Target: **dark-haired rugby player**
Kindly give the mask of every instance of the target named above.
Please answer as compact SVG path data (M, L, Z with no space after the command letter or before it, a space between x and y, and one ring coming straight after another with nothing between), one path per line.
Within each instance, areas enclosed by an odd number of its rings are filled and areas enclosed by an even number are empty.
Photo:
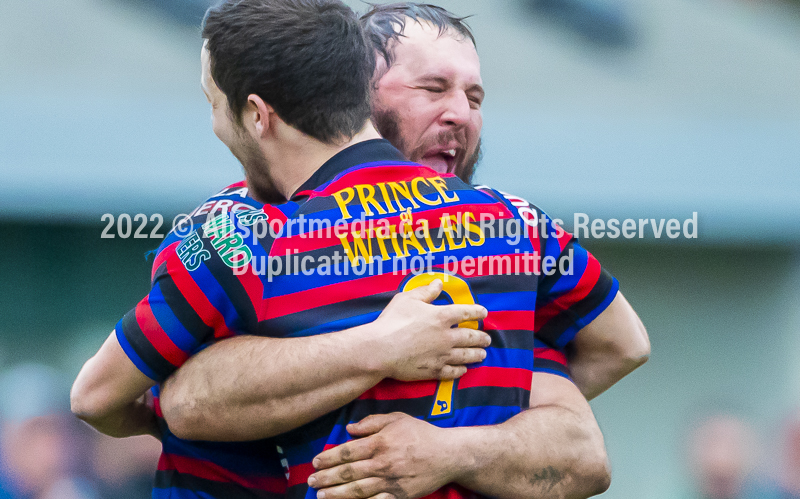
M378 6L362 18L362 24L378 53L378 66L373 85L373 119L382 134L410 158L444 172L455 172L465 181L470 181L480 154L481 106L484 94L481 84L479 64L471 32L461 19L438 7L409 3ZM592 398L643 363L649 354L649 342L641 323L620 293L603 315L580 329L568 319L571 304L562 300L538 303L544 309L535 327L541 346L563 348L565 341L571 353L570 366L572 377L587 398ZM287 412L276 409L279 399L263 389L257 396L219 384L216 390L204 390L198 381L205 378L202 358L180 370L161 400L168 409L168 420L194 438L224 438L231 427L241 431L249 425L259 427ZM544 373L558 371L559 354L541 347L536 369ZM548 422L558 418L558 411L539 410L528 413L532 423L546 429ZM390 446L381 453L371 449L373 466L391 462L395 469L399 461L391 457L398 450ZM322 455L320 467L334 467L341 477L341 455ZM400 471L390 468L395 473L437 473L421 459L416 467ZM229 359L236 358L234 344L215 346L226 351L222 356ZM527 202L511 196L511 204L529 213ZM539 473L544 482L558 481L557 477ZM373 431L382 436L380 429L367 425L361 431ZM383 441L402 446L406 442L389 438ZM570 334L559 336L567 328L573 329ZM551 431L548 436L555 439L558 431ZM253 411L260 404L261 412ZM239 368L246 371L246 363Z
M298 285L296 293L308 293L286 298L293 293L284 290L271 297L266 288L278 288L276 285L261 283L264 301L258 302L258 294L253 292L259 285L238 279L243 291L238 291L237 280L229 278L224 266L234 268L246 258L255 256L265 243L248 247L244 238L222 219L205 226L178 245L167 248L155 277L154 292L118 325L116 333L88 364L76 383L74 392L76 411L102 429L125 435L124 420L119 411L128 410L130 415L135 398L120 405L120 400L153 382L136 377L143 373L156 380L162 379L184 361L201 344L237 333L268 334L283 337L338 329L377 315L382 307L374 309L383 298L358 289L356 285L340 286L342 294L310 293L309 283L294 284L294 276L287 276L282 283L290 289ZM213 78L207 79L207 92L218 115L215 114L215 131L243 163L253 197L261 201L272 201L272 196L283 196L291 201L278 207L267 206L261 211L274 218L292 218L304 212L309 216L323 216L325 203L334 203L346 218L349 210L358 208L348 204L355 199L355 192L366 192L383 184L411 182L414 197L404 198L416 215L427 216L424 207L454 203L453 208L484 210L494 207L493 215L523 219L515 203L491 191L481 192L482 203L462 201L476 195L453 178L445 178L403 162L379 141L372 142L369 128L352 128L348 131L336 127L329 128L340 135L327 136L303 120L308 117L291 107L277 110L279 97L261 98L262 91L250 94L241 72L247 75L246 57L236 52L237 47L253 47L240 41L227 48L224 42L214 45L213 36L208 39L213 60L215 47L235 61L231 72L210 65L206 58L206 67ZM513 298L536 297L536 291L525 290L525 286L518 282L492 288L499 276L490 278L486 284L479 280L462 279L469 284L470 293L477 300L491 302L489 295L493 293L500 301L493 307L483 326L493 331L496 351L483 365L472 369L455 390L451 383L448 393L440 393L443 384L428 396L426 387L403 400L418 400L424 406L426 398L431 398L433 410L407 410L411 413L420 411L419 416L432 418L442 427L499 423L498 426L459 432L444 432L453 447L442 446L439 451L457 451L456 443L480 445L481 455L492 461L466 463L473 473L464 473L465 463L455 467L462 470L462 473L439 473L441 483L403 484L419 493L423 490L433 491L450 482L499 497L517 497L531 494L531 487L542 487L542 483L526 479L526 474L535 469L536 464L549 462L562 466L565 462L579 470L581 464L597 462L597 426L585 427L588 408L580 405L571 411L568 408L578 400L569 391L576 391L571 384L558 384L551 375L548 381L534 382L537 389L531 399L534 409L508 419L508 412L476 417L470 407L495 407L490 403L521 395L525 400L530 381L539 375L528 378L527 389L519 386L519 380L513 381L508 369L533 370L533 357L529 367L524 359L517 359L515 368L507 356L521 349L508 346L513 344L517 327L525 329L519 320L507 315L508 306L505 293L524 293ZM550 294L545 303L581 303L580 307L564 313L571 314L572 325L550 333L553 341L565 343L572 330L580 329L578 326L601 324L609 320L614 327L628 327L618 321L627 317L608 313L615 302L616 287L606 274L593 275L593 265L589 256L578 269L581 277L571 284L561 278L552 279L544 290L545 279L536 279L540 296ZM258 488L269 481L258 481L259 474L249 478L246 473L203 470L204 455L195 455L187 449L203 445L195 443L182 448L176 441L174 446L179 451L163 459L163 480L172 484L167 486L185 491L201 484L206 486L235 483L238 487ZM308 435L321 435L329 445L343 443L342 434L330 433L326 419L301 433L282 437L289 465L294 469L290 475L302 477L309 474L304 449L322 449L317 441L308 441ZM334 416L333 430L340 422L355 422L354 416L379 411L368 410L375 401L394 400L397 403L396 391L401 389L385 381ZM447 243L449 236L425 246L419 240L392 254L392 258L408 257L413 253L432 252L432 248L444 248L443 253L486 244L486 236L479 229L473 230L469 217L462 219L474 238ZM248 373L258 377L261 371L271 371L268 362L286 362L285 351L270 351L269 348L255 353L251 347L248 355L235 360L234 368L215 372L224 379L239 367L251 361L254 369ZM258 11L246 11L250 16L236 16L236 10L249 2L242 2L225 16L225 9L217 20L218 24L210 23L222 32L241 32L241 27L257 20ZM399 416L371 419L382 431L407 425L418 426L413 435L438 435L433 427L415 419L406 420ZM537 430L543 430L530 422L537 405L566 408L573 420L549 416L551 424L539 436ZM396 194L372 199L375 204L365 202L361 196L362 210L375 214L370 207L374 205L377 215L388 215L402 208L401 199ZM569 236L555 236L555 229L548 242L549 224L540 240L536 235L543 252L558 247L557 256L568 244L577 252L586 253ZM558 476L560 467L542 469L557 470L544 479L548 487L574 487L579 474ZM371 476L352 480L352 488L379 487L380 480L371 480ZM364 309L373 311L332 324L332 316L346 315L368 303ZM291 376L295 371L278 369L266 384ZM251 386L257 391L260 385L246 378L233 388L247 391ZM280 90L299 83L283 72L272 71L285 79ZM538 440L545 449L519 448L520 442ZM256 217L251 210L237 216L238 221L247 224ZM306 494L300 483L294 483L289 493L302 497ZM410 276L402 276L406 287L423 285ZM292 245L287 239L269 240L269 250L276 245ZM569 434L570 426L583 428L584 433L572 430L573 440L557 440ZM208 456L219 456L221 448L209 443ZM487 389L490 396L485 400L469 388ZM234 453L234 449L254 449L244 444L222 447ZM331 307L323 318L318 310L321 301ZM312 284L318 290L320 284L330 281L329 275L320 274L320 281ZM439 460L440 472L457 459ZM552 435L563 448L553 450L545 442L553 442ZM331 479L331 474L311 477L310 481ZM379 178L385 181L374 185L363 178ZM121 427L113 428L105 425L116 418ZM329 498L346 490L328 489ZM300 366L310 364L309 358L297 359ZM203 296L191 293L195 284ZM200 319L192 322L189 309ZM462 295L450 288L450 297ZM584 447L575 447L585 435ZM457 452L460 461L467 446ZM580 455L584 463L575 463L575 456ZM476 473L476 466L484 466L483 473ZM244 93L236 90L238 84L244 87ZM508 461L497 461L503 453ZM125 361L139 369L126 371L130 366ZM489 437L494 444L483 445ZM352 399L364 390L355 390ZM459 494L460 488L447 489ZM311 364L312 369L320 369L318 364ZM392 239L392 247L401 241ZM560 311L553 309L550 313L557 315ZM513 412L514 403L506 407ZM498 374L493 369L506 369ZM409 170L399 173L401 166ZM531 313L535 304L529 303ZM355 107L357 99L350 101ZM597 492L597 482L592 485ZM232 497L226 492L221 496ZM291 314L307 314L291 317Z

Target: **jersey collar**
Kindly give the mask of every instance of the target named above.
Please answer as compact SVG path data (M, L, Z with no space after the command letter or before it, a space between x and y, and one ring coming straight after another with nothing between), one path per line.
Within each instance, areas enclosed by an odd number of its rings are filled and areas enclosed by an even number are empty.
M371 139L349 147L336 154L325 163L303 184L290 199L294 200L299 197L307 197L311 192L334 179L339 174L349 169L366 163L389 162L407 163L408 161L399 150L392 146L388 140L382 139Z

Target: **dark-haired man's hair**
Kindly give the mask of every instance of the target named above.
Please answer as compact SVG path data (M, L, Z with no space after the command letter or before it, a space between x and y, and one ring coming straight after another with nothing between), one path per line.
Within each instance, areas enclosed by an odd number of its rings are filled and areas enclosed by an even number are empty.
M272 107L287 124L320 141L330 143L349 139L362 129L370 114L369 83L374 72L375 56L352 10L339 0L228 0L207 10L201 36L206 39L211 61L211 77L226 97L235 122L242 125L242 113L249 95L256 94Z
M389 47L390 41L398 41L403 35L407 18L417 22L426 22L438 28L440 37L447 31L452 31L465 39L469 39L477 47L474 36L469 26L464 22L467 17L459 17L440 7L434 5L410 2L398 2L389 4L371 4L372 9L361 17L360 21L366 35L373 47L383 58L389 68L393 62L393 53Z

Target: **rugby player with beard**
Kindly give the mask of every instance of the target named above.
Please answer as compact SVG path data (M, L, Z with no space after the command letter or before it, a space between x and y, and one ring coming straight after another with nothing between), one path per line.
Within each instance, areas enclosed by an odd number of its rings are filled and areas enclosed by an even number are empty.
M427 165L442 173L453 173L470 184L481 156L482 105L485 94L482 84L479 59L473 34L461 18L437 6L408 2L376 6L360 20L378 55L376 73L373 83L372 120L379 132L412 161ZM630 328L608 329L594 323L580 331L568 345L571 376L589 401L647 361L650 351L649 339L635 312L620 293L607 311L627 317Z
M313 485L328 497L368 497L362 493L368 485L369 497L414 496L416 491L456 481L473 490L492 490L493 495L512 497L547 491L566 497L586 497L607 487L606 456L597 454L596 424L585 400L559 396L571 390L565 378L542 373L535 376L530 409L500 426L476 428L461 438L456 460L451 446L440 445L448 437L431 425L400 414L373 416L347 429L357 440L337 447L318 456L313 463L321 471L312 476ZM470 180L480 154L481 106L484 95L480 80L479 64L471 34L463 32L461 20L433 7L405 4L377 8L365 18L371 40L384 36L383 45L375 44L381 56L374 87L374 120L381 133L409 157L442 172L455 173ZM642 325L621 294L617 296L605 312L581 330L574 341L571 368L576 382L586 396L595 396L645 360L650 348ZM237 403L229 395L266 386L262 383L228 386L218 383L212 391L194 386L209 379L199 359L180 369L174 383L162 393L163 414L176 434L190 439L226 440L226 436L213 433L219 428L252 438L270 437L276 429L265 430L264 422L245 415L247 411L231 410ZM234 340L207 349L194 359L224 354L228 359L238 359L230 353L214 352L215 348L236 348ZM252 376L264 368L235 361L227 366ZM205 412L201 419L214 424L196 425L186 402L191 399L192 410ZM315 399L306 410L319 412L326 402L336 409L339 403ZM252 401L264 400L264 393L246 396ZM230 372L226 379L243 380ZM374 21L377 31L370 32L369 23ZM217 373L220 365L208 362Z
M474 490L485 489L485 481L512 486L518 483L512 476L527 475L531 485L527 492L548 490L555 497L582 497L604 489L604 458L585 452L594 421L589 407L573 400L551 404L550 394L564 392L563 378L542 372L535 377L530 410L510 420L506 427L476 428L467 447L460 447L458 460L447 459L452 446L444 445L435 428L402 414L372 416L347 428L352 436L361 438L323 453L313 462L319 471L313 476L314 486L325 492L327 498L361 497L366 488L376 497L415 497L414 492L467 475L475 464L484 460L493 462L494 476L473 473ZM409 3L377 6L361 20L379 58L373 85L373 122L381 134L413 161L425 164L440 172L456 174L469 183L480 158L481 108L485 94L480 75L480 65L472 34L461 19L438 7ZM265 430L263 406L284 413L266 391L245 393L244 387L219 384L212 390L199 385L218 367L212 357L229 359L225 366L231 370L241 369L242 376L253 376L253 368L230 360L242 357L233 341L210 347L180 369L162 391L162 408L171 428L185 438L228 439L232 427L251 438L271 436ZM596 320L582 328L568 346L570 375L586 399L595 397L646 361L650 350L647 335L638 317L621 293ZM305 408L293 407L295 411L311 410L311 406L337 408L331 403L317 398ZM262 410L242 409L245 394L252 408L261 404ZM532 466L547 461L549 466Z

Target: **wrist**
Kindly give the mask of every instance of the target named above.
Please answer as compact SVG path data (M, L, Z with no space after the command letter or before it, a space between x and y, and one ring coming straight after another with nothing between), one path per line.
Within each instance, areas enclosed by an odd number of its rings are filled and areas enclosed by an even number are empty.
M510 432L500 430L497 425L454 428L450 440L451 449L449 453L457 459L450 482L458 484L469 489L477 489L481 477L493 472L499 463L508 462L509 457L517 443L513 438L509 439Z
M440 458L438 462L442 465L441 475L444 479L443 484L452 483L460 483L479 470L479 455L476 449L481 445L476 445L479 434L475 432L473 427L461 427L459 428L445 428L438 431L441 437L437 439L436 446L439 450Z
M393 359L386 344L379 339L383 330L379 322L375 321L353 328L349 332L351 337L347 339L351 349L351 358L355 363L354 367L357 371L376 377L376 383L393 375Z

